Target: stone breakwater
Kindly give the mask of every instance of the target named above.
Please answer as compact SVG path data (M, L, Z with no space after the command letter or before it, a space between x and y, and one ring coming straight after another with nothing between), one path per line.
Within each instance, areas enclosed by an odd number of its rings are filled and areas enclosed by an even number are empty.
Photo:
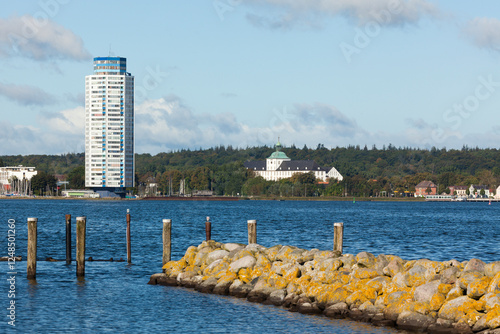
M308 250L279 245L267 248L257 244L246 245L231 243L220 243L211 240L188 248L184 256L178 261L171 261L165 264L163 273L151 275L149 284L156 284L189 287L202 292L246 298L250 301L279 306L289 310L307 314L322 314L328 317L345 318L369 322L381 326L393 326L400 329L437 333L500 333L500 261L487 263L477 259L461 262L454 260L439 262L424 259L407 261L397 256L381 254L377 256L367 252L351 255L332 251Z

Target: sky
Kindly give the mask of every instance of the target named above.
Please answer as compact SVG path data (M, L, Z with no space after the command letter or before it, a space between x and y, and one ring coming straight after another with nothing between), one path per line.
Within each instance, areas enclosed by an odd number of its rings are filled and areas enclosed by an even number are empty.
M93 72L93 57L110 56L127 57L127 69L135 78L135 152L155 154L183 149L203 149L221 145L245 148L250 146L273 145L279 139L284 146L314 147L321 143L328 148L356 145L381 148L385 145L421 148L460 148L464 147L498 148L500 141L500 2L492 0L473 1L429 0L295 0L88 1L66 0L0 1L0 155L84 153L84 79Z

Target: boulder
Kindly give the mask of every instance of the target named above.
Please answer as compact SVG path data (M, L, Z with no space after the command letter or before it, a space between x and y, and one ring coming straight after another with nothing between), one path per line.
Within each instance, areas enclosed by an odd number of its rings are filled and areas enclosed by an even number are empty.
M242 258L241 258L230 264L229 269L232 272L237 273L240 269L247 268L252 268L256 263L256 258L252 256L248 255Z
M475 280L469 283L467 287L467 294L470 298L478 300L480 298L487 293L487 292L491 278L486 276Z
M323 312L318 306L316 303L304 302L306 303L300 303L298 306L298 312L304 314L320 314Z
M467 296L462 296L457 298L450 300L444 303L444 304L439 311L438 315L440 318L455 321L457 321L467 313L468 311L473 309L474 303L475 301Z
M200 284L195 287L196 290L203 293L212 293L212 292L214 288L217 284L217 280L215 277L211 277L205 280Z
M500 273L500 261L494 261L496 262L492 262L485 265L485 275L489 277L494 277L496 274Z
M240 298L246 298L248 294L253 288L253 286L249 284L246 284L241 281L237 279L230 285L229 290L229 295L234 296Z
M440 281L436 280L419 286L415 289L414 294L414 300L417 302L431 303L430 302L433 296L439 292Z
M356 262L359 268L371 268L374 266L376 259L374 255L368 252L361 252L356 255Z
M285 289L279 289L281 290L276 290L272 292L271 293L266 301L266 303L268 303L277 306L281 306L284 302L287 294Z
M489 293L500 293L500 272L498 272L493 278L491 281L487 291Z
M436 321L433 317L414 312L408 311L403 311L398 317L396 322L398 329L408 330L413 331L426 331L428 327L436 322Z
M392 277L397 276L395 275L403 271L403 263L402 259L401 261L397 259L392 259L387 265L386 267L382 269L384 275Z
M341 303L337 303L330 306L325 309L323 313L325 316L333 318L344 318L347 313L348 313L349 309L348 305L346 303L342 302Z
M441 274L441 278L440 279L443 284L454 284L457 280L460 273L460 270L456 267L448 267L450 268L446 268Z
M482 261L478 259L471 259L467 264L463 270L464 273L469 272L478 272L484 274L485 272L485 263Z
M223 249L229 252L231 252L237 249L241 249L245 247L243 244L231 243L225 243L222 247Z
M205 263L207 265L209 265L215 261L222 259L226 256L229 255L229 252L225 250L218 250L211 252L207 255Z

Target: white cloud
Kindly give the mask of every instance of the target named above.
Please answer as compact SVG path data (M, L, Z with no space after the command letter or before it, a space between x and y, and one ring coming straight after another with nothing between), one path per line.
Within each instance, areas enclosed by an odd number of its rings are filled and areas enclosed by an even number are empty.
M399 131L382 132L372 133L359 126L356 121L332 106L320 103L307 104L303 103L271 111L261 125L253 127L238 121L232 113L206 114L196 114L177 95L153 100L147 100L136 106L135 128L136 152L156 154L173 150L208 148L221 145L244 148L250 146L273 145L279 136L286 146L290 145L316 147L320 142L329 148L339 146L357 145L370 147L374 144L379 148L390 143L397 147L402 146L425 148L437 147L460 148L465 144L471 147L496 147L500 139L500 127L493 127L479 133L468 133L455 131L435 124L430 124L421 119L407 119L407 126ZM71 152L84 152L84 107L77 107L57 112L43 112L38 115L36 126L15 125L5 121L0 121L0 146L3 154L59 154Z
M440 15L437 7L433 4L425 0L310 0L246 0L245 4L269 5L284 11L280 16L270 18L265 16L254 14L247 15L248 20L255 25L271 28L288 28L296 24L312 26L318 26L318 18L322 16L342 16L360 25L374 20L383 26L398 26L408 24L415 24L425 17L435 17Z
M490 49L496 51L500 51L500 20L493 18L487 18L483 17L481 18L476 18L468 22L463 30L467 37L477 46L483 48Z
M52 133L56 133L66 135L75 135L80 134L80 138L84 134L85 124L85 108L80 106L73 109L69 109L57 112L41 112L38 116L38 123L47 130Z
M91 58L90 53L84 47L82 39L71 31L47 18L35 18L29 14L22 16L12 16L8 18L0 18L0 56L8 57L20 55L31 59L44 61L54 59L87 60Z
M26 85L20 85L8 84L0 83L0 94L12 100L21 105L45 105L54 104L56 101L55 97L47 93L41 89L37 87Z

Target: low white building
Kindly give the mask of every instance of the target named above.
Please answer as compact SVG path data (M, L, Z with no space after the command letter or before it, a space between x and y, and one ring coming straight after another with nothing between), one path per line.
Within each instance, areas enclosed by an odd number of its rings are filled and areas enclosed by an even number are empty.
M490 190L488 186L486 185L477 185L471 184L471 185L469 188L469 192L473 197L477 197L481 196L481 190L484 190L486 198L490 196Z
M343 176L333 167L329 169L319 166L315 161L309 160L292 160L283 152L281 152L282 145L278 142L276 145L276 151L271 154L265 161L248 161L244 163L245 167L254 171L257 176L262 176L265 180L277 181L285 178L289 178L296 173L306 173L313 172L317 180L320 180L324 182L328 179L334 179L339 181L343 181Z
M0 189L7 191L11 191L10 186L15 179L19 182L30 181L33 176L38 174L35 167L25 167L21 165L20 166L16 166L0 167Z
M500 199L500 187L499 185L496 189L496 192L494 196L495 199Z

